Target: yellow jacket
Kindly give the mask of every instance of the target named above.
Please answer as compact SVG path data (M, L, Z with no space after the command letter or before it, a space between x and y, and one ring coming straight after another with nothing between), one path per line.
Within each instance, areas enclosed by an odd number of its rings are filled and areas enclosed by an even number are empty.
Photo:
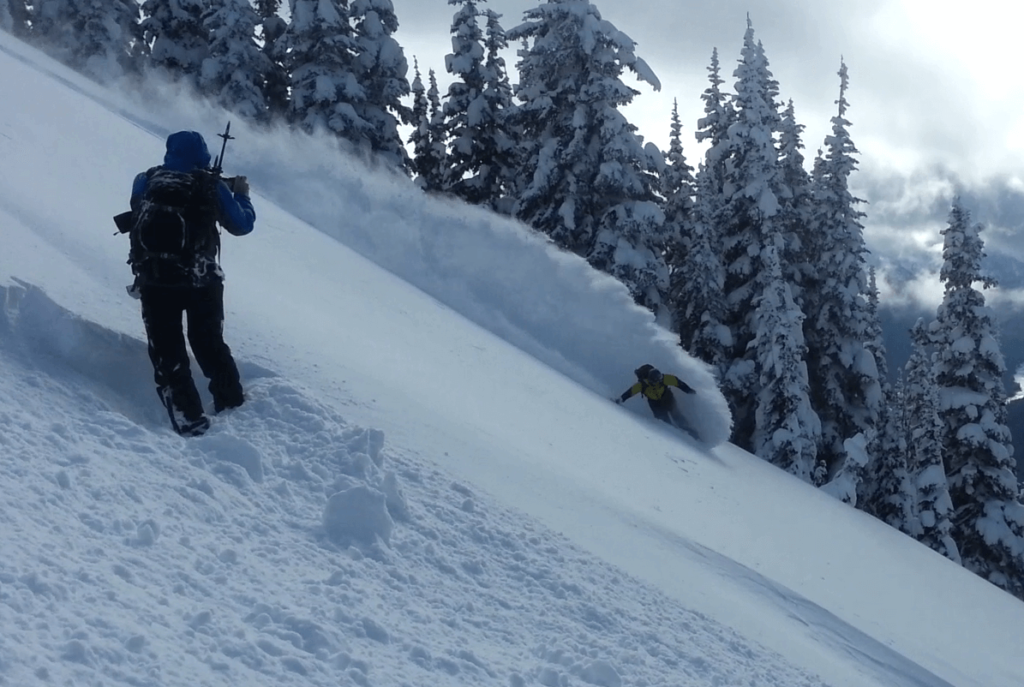
M694 393L693 389L673 375L665 374L660 383L653 384L648 381L639 381L631 386L628 390L621 395L620 400L624 402L636 394L640 393L647 398L656 401L660 401L668 392L668 386L674 386L687 393Z

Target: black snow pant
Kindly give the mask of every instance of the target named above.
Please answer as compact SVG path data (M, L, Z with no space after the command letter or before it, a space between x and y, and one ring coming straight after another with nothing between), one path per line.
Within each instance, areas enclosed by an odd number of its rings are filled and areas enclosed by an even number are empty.
M675 424L672 418L672 416L676 408L675 399L670 389L666 389L664 395L659 399L654 399L648 398L648 403L655 417L660 420L670 424Z
M238 370L229 348L223 338L224 309L223 304L223 282L217 281L203 287L179 287L143 286L141 290L142 315L148 339L148 350L153 366L157 393L168 412L173 428L180 434L200 434L209 426L199 394L192 378L182 319L183 312L187 320L187 337L193 353L203 373L207 377L216 412L242 405L244 398Z
M676 427L696 437L697 436L687 420L684 417L677 404L671 389L667 389L661 399L656 400L648 398L648 402L651 409L656 418Z

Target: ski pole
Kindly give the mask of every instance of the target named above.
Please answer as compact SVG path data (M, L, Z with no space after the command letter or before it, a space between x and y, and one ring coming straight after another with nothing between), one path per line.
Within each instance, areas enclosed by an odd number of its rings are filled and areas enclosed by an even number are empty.
M221 175L224 156L228 140L232 140L235 138L229 134L230 128L230 120L226 126L224 133L217 135L223 139L222 148L220 154L215 160L215 164L212 171L218 176Z

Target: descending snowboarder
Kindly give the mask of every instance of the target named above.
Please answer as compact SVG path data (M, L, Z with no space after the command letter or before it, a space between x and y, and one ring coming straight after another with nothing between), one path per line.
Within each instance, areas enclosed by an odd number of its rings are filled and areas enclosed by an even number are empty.
M211 426L191 375L182 317L187 316L187 340L204 375L208 378L216 412L240 406L245 400L237 366L223 337L223 272L218 262L220 239L217 222L233 235L242 236L252 232L255 219L246 178L221 179L219 163L210 169L211 157L204 138L195 131L180 131L167 137L164 163L136 176L131 193L130 248L129 261L137 280L129 290L139 297L158 395L168 413L174 430L184 436L198 436Z
M676 401L669 387L673 386L688 394L696 393L693 389L674 375L665 375L651 365L645 364L635 370L635 374L639 381L633 385L620 396L612 399L616 404L621 404L638 393L647 398L650 407L656 418L690 433L690 427L677 408Z

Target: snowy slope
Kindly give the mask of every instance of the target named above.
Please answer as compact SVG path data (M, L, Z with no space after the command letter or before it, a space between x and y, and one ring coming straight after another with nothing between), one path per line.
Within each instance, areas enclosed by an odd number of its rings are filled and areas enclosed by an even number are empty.
M366 167L321 142L281 132L262 136L234 123L226 171L250 175L258 217L254 235L225 239L227 337L239 360L251 402L218 420L209 436L186 442L170 433L155 400L136 303L124 295L126 245L108 219L126 206L131 177L161 159L164 134L180 128L221 131L226 115L156 93L145 107L91 85L0 33L0 162L0 475L0 684L713 685L1021 685L1024 681L1020 634L1024 605L901 535L724 443L729 416L707 370L678 351L619 286L513 224L461 205L425 198L406 181ZM646 360L677 373L699 390L687 408L708 442L700 445L654 422L639 400L621 409L606 400L631 382L631 369Z

